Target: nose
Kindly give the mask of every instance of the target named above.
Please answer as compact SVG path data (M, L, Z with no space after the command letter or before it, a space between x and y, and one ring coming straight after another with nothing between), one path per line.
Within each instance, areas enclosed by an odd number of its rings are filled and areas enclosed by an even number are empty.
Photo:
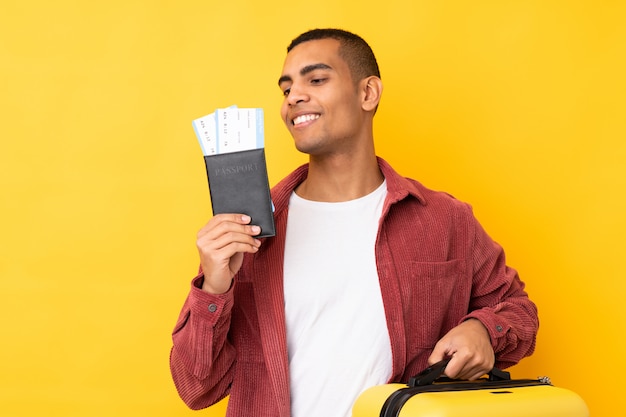
M308 101L309 97L307 92L305 88L301 85L296 83L293 83L290 88L289 93L287 96L287 103L291 106L295 105L299 103Z

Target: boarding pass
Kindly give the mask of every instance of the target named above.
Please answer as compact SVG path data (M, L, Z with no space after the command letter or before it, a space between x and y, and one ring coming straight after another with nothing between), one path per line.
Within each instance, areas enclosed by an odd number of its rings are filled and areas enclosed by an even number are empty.
M207 156L255 149L264 148L264 121L263 108L239 108L234 105L226 108L221 108L208 115L193 120L192 124L204 155Z

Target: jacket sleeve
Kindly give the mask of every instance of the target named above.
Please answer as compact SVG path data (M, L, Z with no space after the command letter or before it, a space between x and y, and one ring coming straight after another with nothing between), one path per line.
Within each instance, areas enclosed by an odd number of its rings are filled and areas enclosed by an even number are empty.
M504 368L514 365L524 357L532 354L534 350L539 323L536 305L529 298L525 290L525 284L520 279L516 270L507 265L504 251L501 246L492 240L475 218L475 223L472 250L473 279L469 313L463 320L474 318L479 320L485 325L489 332L496 359L495 367Z
M230 325L233 300L233 289L224 294L214 295L204 292L200 288L204 276L200 275L194 279L173 332L173 345L170 355L170 369L177 390L181 398L189 408L197 410L208 407L228 395L232 379L235 356L235 350L228 340L228 333Z

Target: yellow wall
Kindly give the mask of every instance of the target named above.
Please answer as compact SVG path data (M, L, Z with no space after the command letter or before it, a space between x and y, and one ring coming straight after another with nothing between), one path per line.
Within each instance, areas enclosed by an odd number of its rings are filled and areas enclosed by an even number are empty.
M625 374L626 287L622 265L626 227L626 82L626 7L623 1L596 0L352 1L321 0L316 2L254 1L121 1L95 2L62 0L5 2L0 9L0 204L0 286L3 339L0 345L0 416L221 416L221 408L198 413L187 411L175 392L167 369L170 333L196 267L195 233L209 216L209 198L201 153L190 120L231 104L265 108L269 178L273 184L304 159L295 152L277 114L281 96L276 85L287 43L300 32L316 26L341 26L364 35L378 54L386 89L376 124L377 150L400 171L472 203L478 216L495 239L506 246L511 264L518 268L540 309L541 327L537 352L512 370L515 377L551 376L554 383L582 394L596 417L626 408L620 377Z

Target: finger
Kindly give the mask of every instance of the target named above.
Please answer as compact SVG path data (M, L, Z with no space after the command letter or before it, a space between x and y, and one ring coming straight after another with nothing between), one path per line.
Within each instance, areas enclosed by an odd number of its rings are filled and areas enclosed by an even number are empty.
M239 268L231 263L231 258L238 253L242 252L253 253L257 252L261 244L260 240L251 236L256 233L258 226L251 226L238 224L228 221L223 221L203 234L200 232L196 245L199 252L202 266L204 272L212 271L211 276L214 272L223 271L218 274L223 275L228 271L235 272Z
M226 221L236 223L247 224L251 222L251 217L245 214L237 213L220 213L222 214L217 214L211 219L215 219L218 221Z
M260 232L260 228L257 226L236 226L231 225L218 228L198 237L197 246L212 250L218 250L234 242L245 243L259 248L261 241L254 237Z
M261 241L247 234L237 233L226 233L210 243L209 249L214 251L223 257L227 258L238 252L257 252L261 244Z
M257 252L262 242L246 233L234 232L222 233L216 240L207 234L198 240L197 244L203 263L209 262L215 264L225 264L231 256L239 252L244 252L253 253Z
M448 351L449 348L445 342L439 341L436 345L428 359L428 365L432 365L452 355Z
M232 233L239 233L251 236L255 236L260 234L261 230L259 226L255 225L249 225L250 217L245 215L236 215L229 214L225 215L218 215L213 218L198 232L197 236L198 240L204 239L209 240L216 240L225 234Z
M452 375L453 371L455 376L449 375L448 376L459 379L465 379L472 380L480 378L492 369L492 365L490 365L488 360L483 357L484 356L458 353L453 358L451 370L447 369Z
M245 224L249 224L251 220L250 216L242 214L230 213L225 213L214 215L199 231L205 233L217 227L221 224L224 223Z
M463 363L460 361L453 355L451 359L445 369L444 374L448 377L454 379L461 379L462 375Z
M460 372L457 377L458 379L475 380L480 378L490 371L479 367L478 368L474 367L474 368L467 369Z

